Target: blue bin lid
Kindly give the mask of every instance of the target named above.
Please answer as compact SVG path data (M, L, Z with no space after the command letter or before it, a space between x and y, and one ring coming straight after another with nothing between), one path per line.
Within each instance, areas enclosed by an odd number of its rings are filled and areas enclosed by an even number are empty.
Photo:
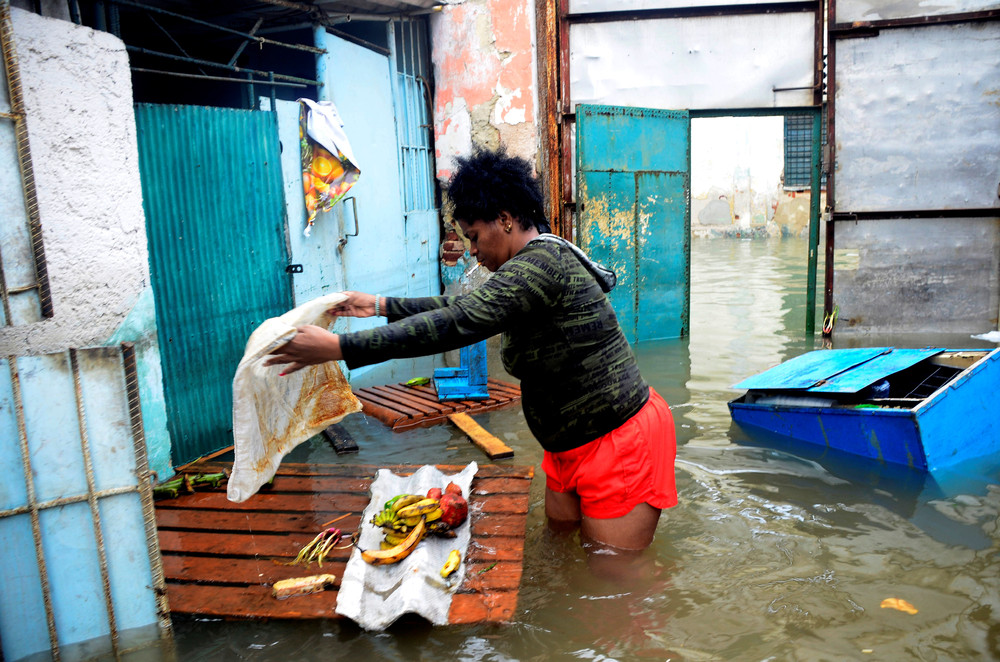
M816 393L855 393L886 377L946 350L942 348L904 349L885 347L876 347L812 351L789 360L775 367L735 384L732 388L752 390L800 390Z

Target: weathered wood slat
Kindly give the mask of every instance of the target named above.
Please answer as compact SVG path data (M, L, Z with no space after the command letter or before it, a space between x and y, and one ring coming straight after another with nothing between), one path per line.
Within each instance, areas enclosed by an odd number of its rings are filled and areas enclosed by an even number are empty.
M246 513L208 510L198 512L197 517L193 517L190 510L157 508L156 516L157 526L162 530L173 529L227 531L252 531L256 533L299 533L316 535L322 526L338 516L333 513L312 513L296 514L265 512ZM504 535L523 536L526 524L525 517L526 509L515 513L491 513L489 517L472 518L471 523L473 536L487 536ZM360 514L353 514L329 525L348 532L357 530L360 523Z
M481 449L491 459L511 458L514 454L513 450L496 437L483 428L468 415L464 413L456 413L448 416L449 420L465 433L475 445Z
M263 511L297 513L313 511L325 512L358 513L362 512L370 500L367 494L338 494L335 498L305 494L259 494L241 503L233 503L228 501L225 494L221 492L198 492L184 497L181 505L175 500L159 502L157 506L162 508L181 507L190 510L212 509L217 510L227 509L235 511ZM494 495L475 502L475 508L484 513L510 513L527 512L527 498L522 496Z
M387 464L376 467L369 465L292 463L282 462L276 472L276 477L296 475L305 476L329 476L368 477L373 480L378 469L387 469L400 476L410 475L420 467L416 465ZM531 481L534 473L527 467L504 464L484 464L479 466L473 484L474 489L477 481L487 478L506 477ZM185 469L186 473L215 473L232 468L232 461L222 461L216 460L187 465ZM465 468L463 465L435 465L445 474L457 474ZM371 474L365 473L366 468Z
M217 557L203 558L166 554L163 558L164 575L168 582L194 583L228 585L270 585L277 580L330 572L339 578L343 576L346 565L346 558L323 563L322 568L313 563L308 567L283 565L268 559L233 557ZM466 576L462 589L468 591L518 590L521 573L520 564L506 561L473 561L467 565Z
M368 387L357 390L355 394L362 403L366 414L375 418L397 431L443 423L449 413L463 412L472 414L496 410L517 404L520 400L520 386L490 378L487 386L490 398L479 401L470 400L439 402L434 387L429 385L409 386L402 384Z
M270 618L295 619L340 618L335 610L337 592L330 590L308 595L279 600L272 597L270 587L261 586L237 587L185 584L169 584L167 588L168 599L173 613L232 618ZM455 593L448 619L452 624L473 623L485 621L506 621L511 619L516 609L517 591L504 591L490 594L476 593Z
M271 596L271 584L280 579L327 573L342 577L351 548L332 550L321 568L314 564L307 567L286 565L327 523L352 533L360 524L361 513L369 501L368 490L378 468L370 465L332 465L282 464L271 486L239 505L226 500L224 485L156 503L156 515L169 603L172 613L232 618L336 618L336 587L317 594L278 600ZM514 614L522 571L526 522L533 467L483 465L474 477L470 497L470 522L472 538L465 553L466 575L453 598L449 619L452 624L510 620ZM187 473L215 473L232 465L217 460L191 463L184 468ZM410 475L420 466L396 465L386 467L399 475ZM445 474L459 472L463 466L439 466Z

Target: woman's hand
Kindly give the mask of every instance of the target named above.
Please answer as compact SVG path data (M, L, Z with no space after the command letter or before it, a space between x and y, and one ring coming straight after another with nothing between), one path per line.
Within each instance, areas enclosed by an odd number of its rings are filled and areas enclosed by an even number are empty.
M339 336L328 331L318 326L307 325L297 328L297 333L289 342L272 352L264 363L265 366L288 364L279 375L284 376L295 372L305 367L343 358L340 348Z
M376 312L376 296L360 292L348 291L342 292L349 297L346 300L326 311L333 316L344 316L357 317L361 318L374 316ZM380 306L383 311L384 307Z

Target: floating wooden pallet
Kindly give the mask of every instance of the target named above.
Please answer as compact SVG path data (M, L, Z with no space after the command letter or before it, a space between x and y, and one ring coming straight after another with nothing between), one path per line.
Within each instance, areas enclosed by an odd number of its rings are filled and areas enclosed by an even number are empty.
M467 400L461 401L439 402L433 385L411 386L399 384L358 389L353 393L362 401L364 413L379 420L395 431L438 424L447 421L450 414L461 412L469 414L476 414L501 409L515 405L520 401L521 393L518 385L494 379L488 379L489 399L480 401Z
M241 504L226 499L225 486L156 502L156 514L170 613L209 617L297 619L342 618L335 612L337 589L278 601L271 596L271 584L280 579L328 572L342 578L351 549L336 550L322 568L284 565L331 520L347 515L333 525L349 533L359 528L361 513L369 501L368 489L379 467L364 465L281 464L272 485ZM462 584L452 598L449 623L508 622L515 612L521 576L530 485L533 475L533 466L481 465L472 483L469 509L472 536L466 555L467 570ZM184 473L216 473L232 466L224 463L201 461L185 466ZM419 466L390 465L385 467L400 475L412 474ZM438 466L444 473L457 473L463 466Z

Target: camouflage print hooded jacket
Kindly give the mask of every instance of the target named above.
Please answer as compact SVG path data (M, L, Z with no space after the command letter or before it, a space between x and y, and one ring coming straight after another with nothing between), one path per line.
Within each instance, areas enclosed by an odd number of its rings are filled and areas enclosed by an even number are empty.
M603 290L612 287L614 274L593 263L573 245L549 234L528 243L519 253L502 265L481 288L462 296L411 298L385 298L389 324L374 329L341 335L340 342L346 364L352 368L391 359L429 355L463 347L501 333L503 363L509 373L520 380L524 413L531 432L547 451L562 451L576 448L616 428L640 410L648 398L648 386L640 374L636 360Z

